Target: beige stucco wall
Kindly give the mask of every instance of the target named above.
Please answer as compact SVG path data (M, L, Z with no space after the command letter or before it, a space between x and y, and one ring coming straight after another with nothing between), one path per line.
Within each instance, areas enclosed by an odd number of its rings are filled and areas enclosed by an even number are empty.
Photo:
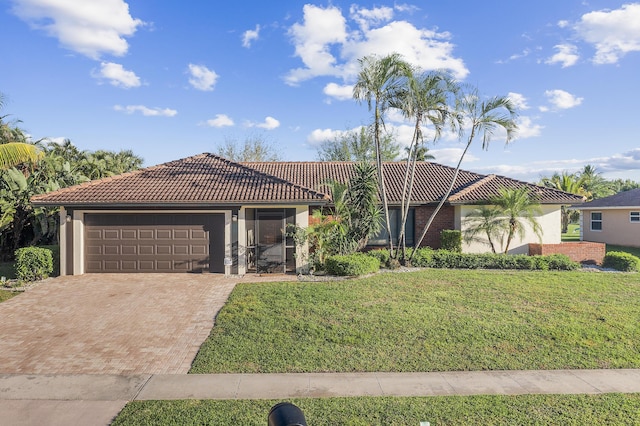
M557 244L561 242L561 210L559 205L545 205L541 207L541 214L537 216L537 220L542 229L542 241L540 241L529 225L526 226L524 239L516 236L510 245L509 254L528 254L528 243ZM464 240L465 230L469 228L466 217L476 206L457 206L455 210L455 228L461 230L463 235L463 241L462 250L466 253L479 253L490 252L491 250L486 237L482 236L482 241L466 243ZM501 247L499 242L494 242L496 245L496 251L500 251Z
M581 237L583 241L601 242L616 245L640 247L640 223L636 222L630 222L629 213L632 211L640 211L640 207L633 209L593 209L581 211L581 219L580 223ZM591 231L591 212L598 212L602 213L602 231Z

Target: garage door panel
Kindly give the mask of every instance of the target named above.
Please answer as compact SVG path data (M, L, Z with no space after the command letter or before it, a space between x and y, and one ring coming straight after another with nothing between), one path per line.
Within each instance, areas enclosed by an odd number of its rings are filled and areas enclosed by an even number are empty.
M224 233L224 214L92 214L85 214L85 267L87 272L172 272L201 271L224 272L224 238L220 238Z

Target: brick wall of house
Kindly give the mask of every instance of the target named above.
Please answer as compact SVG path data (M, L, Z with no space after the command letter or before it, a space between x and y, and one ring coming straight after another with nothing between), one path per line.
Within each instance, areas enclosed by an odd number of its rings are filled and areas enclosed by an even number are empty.
M440 248L440 234L442 230L450 230L455 229L455 220L454 207L452 206L443 206L436 216L430 227L428 232L421 244L422 247L427 246L437 249ZM416 243L422 232L424 227L435 208L435 206L420 206L415 208L415 237Z
M593 242L567 242L559 244L545 244L529 243L529 255L565 254L574 261L593 264L602 264L605 254L606 248L606 244Z

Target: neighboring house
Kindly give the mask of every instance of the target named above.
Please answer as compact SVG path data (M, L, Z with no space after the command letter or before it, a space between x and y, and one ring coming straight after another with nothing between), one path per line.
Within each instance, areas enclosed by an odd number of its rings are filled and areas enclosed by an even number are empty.
M616 245L640 247L640 188L627 191L572 207L580 211L580 239L586 241L599 242Z
M333 180L347 182L353 171L353 162L293 162L237 163L207 153L67 188L31 198L35 206L61 206L60 246L62 275L108 272L209 272L231 274L243 274L249 272L293 272L303 270L306 247L297 248L285 232L288 225L307 227L312 210L332 206L326 183ZM438 248L442 229L464 229L464 216L478 203L487 200L503 187L527 187L544 207L539 220L545 232L543 243L560 243L560 205L578 203L581 197L500 176L461 171L453 191L434 222L423 244ZM451 180L455 169L430 162L420 162L417 167L407 231L408 244L413 244ZM405 166L404 162L384 163L385 177L391 209L392 233L397 236L399 225L399 209ZM527 253L527 242L539 242L531 231L526 240L514 242L514 252ZM385 234L370 240L371 245L386 246ZM463 247L465 251L486 251L488 247L476 245Z

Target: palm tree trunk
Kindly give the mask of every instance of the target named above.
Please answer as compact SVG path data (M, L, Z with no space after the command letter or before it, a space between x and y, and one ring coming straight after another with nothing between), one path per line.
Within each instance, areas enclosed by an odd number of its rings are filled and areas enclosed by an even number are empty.
M378 178L381 196L382 197L383 207L388 235L388 239L390 255L392 257L394 256L393 245L393 238L391 230L388 202L386 191L381 153L380 140L380 124L379 126L380 116L379 108L376 102L375 115L375 134L376 156L376 164L378 172Z

